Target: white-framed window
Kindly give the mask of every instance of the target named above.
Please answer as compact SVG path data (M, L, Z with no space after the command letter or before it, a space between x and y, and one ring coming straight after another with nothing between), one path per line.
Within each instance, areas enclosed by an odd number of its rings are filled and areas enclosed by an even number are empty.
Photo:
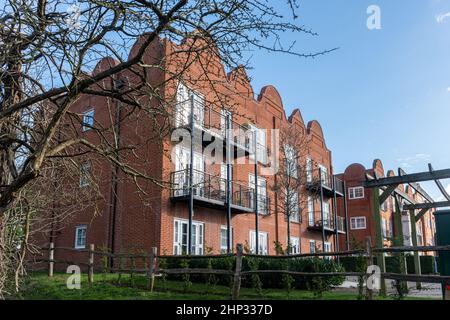
M308 225L310 226L314 226L315 224L314 204L314 201L312 197L310 195L308 198Z
M382 218L382 232L383 236L385 239L388 238L388 220L384 218Z
M364 187L360 186L358 187L352 187L348 189L349 199L352 200L356 199L360 199L364 198Z
M331 248L331 243L329 242L325 242L324 245L324 252L327 253L332 251ZM329 260L333 257L329 256L325 256L326 257L324 258Z
M289 215L289 218L291 222L300 222L300 210L298 193L294 190L287 188L285 190L285 207L286 213L290 214Z
M188 232L189 224L187 220L181 219L174 219L174 234L173 249L174 255L184 255L188 253ZM203 255L204 251L204 224L200 222L192 222L192 238L191 253L195 255Z
M82 132L90 130L94 127L94 120L95 110L93 109L91 109L84 112L83 111L82 120Z
M323 212L324 226L329 227L331 227L331 216L330 203L324 201L323 204Z
M257 189L258 197L258 213L262 215L267 215L268 213L267 190L267 184L266 179L262 178L263 177L258 176L258 184ZM254 202L255 182L255 175L253 174L249 174L249 186L251 198L251 205L254 206Z
M174 177L175 189L176 187L175 194L176 196L180 196L184 195L188 192L189 184L189 174L186 170L189 168L190 160L190 150L180 145L175 145L175 159L172 160L175 161L175 167L176 173ZM204 191L205 177L205 160L203 154L198 152L194 152L193 175L194 194L202 196Z
M264 255L268 255L268 233L266 232L260 231L258 232L259 240L258 244L259 248L259 254ZM257 253L256 248L256 231L250 231L250 248L252 253Z
M192 106L191 107L192 96L194 99L193 116L194 124L199 126L203 126L204 122L204 110L205 100L203 96L197 92L190 89L181 82L178 84L177 93L176 118L175 117L176 126L184 126L190 124L190 118Z
M351 217L350 220L350 226L351 230L357 230L366 229L366 218L365 216L361 216L359 217Z
M308 157L306 160L306 174L307 182L312 182L313 176L313 164L312 159Z
M328 174L328 168L323 165L319 165L320 173L321 176L320 176L322 184L326 186L330 186L330 182Z
M221 226L220 229L220 250L222 254L227 253L228 245L227 247L228 234L228 230L227 226ZM233 249L233 229L231 226L231 249Z
M387 200L385 201L380 205L380 209L383 211L387 211L388 209L388 202ZM382 195L384 191L380 189L379 192L380 197Z
M254 134L256 133L257 137L256 138L256 144L257 142L256 149L256 154L258 162L265 164L267 163L267 144L266 131L265 129L261 129L252 124L249 124L251 134L253 135L250 138L249 144L249 148L251 151L255 150L254 143Z
M316 253L316 244L315 240L309 240L310 249L310 253Z
M86 248L86 241L87 229L87 225L77 225L75 231L75 249L82 249Z
M79 186L81 187L85 187L89 185L92 171L91 165L92 164L88 161L80 165L80 177Z
M422 223L423 222L419 221L416 226L417 232L417 243L419 246L423 246L424 241L423 240L423 230Z
M290 240L290 253L293 254L300 254L301 252L300 242L300 238L298 237L292 237L291 235Z
M227 172L227 165L226 163L222 163L220 166L221 173L220 186L220 190L222 194L223 198L224 197L226 196L226 192L227 178L228 177ZM230 181L234 180L233 179L233 169L231 165L230 176ZM233 191L233 183L230 184L231 190L232 193Z
M286 143L284 147L285 155L285 166L286 174L290 177L297 178L298 176L298 168L297 157L295 148L287 144Z

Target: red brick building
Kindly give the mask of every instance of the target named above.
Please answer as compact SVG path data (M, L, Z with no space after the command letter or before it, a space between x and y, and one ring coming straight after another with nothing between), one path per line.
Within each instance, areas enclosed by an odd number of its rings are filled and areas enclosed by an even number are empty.
M357 246L365 245L366 237L370 237L372 245L376 244L375 214L375 210L373 198L373 189L364 188L364 183L367 178L385 177L385 172L382 162L378 159L373 162L372 167L367 169L362 165L357 163L351 165L347 167L344 173L337 175L346 183L347 191L348 232L351 249ZM401 243L406 246L412 246L411 237L410 214L406 211L402 211L401 216L401 223L402 229L400 233L395 227L395 214L396 210L394 197L392 195L380 206L381 222L381 227L384 246L393 246L395 237L402 237ZM418 245L434 245L435 226L433 210L429 210L416 224ZM401 185L395 190L403 196L418 203L424 203L423 196L408 185ZM344 211L344 200L340 198L338 201L339 207ZM387 172L387 177L395 176L394 172L391 170Z
M189 66L183 79L170 79L171 71L176 72L180 67L180 60L188 59L181 53L185 43L178 45L160 38L148 49L144 59L149 66L164 63L164 68L151 68L147 74L147 81L156 87L162 82L161 95L171 108L171 117L156 120L150 119L141 111L120 123L120 141L140 141L140 147L131 154L126 152L121 155L158 181L170 182L171 188L164 188L153 181L141 181L138 188L132 179L102 160L89 161L82 167L98 182L101 195L94 207L82 211L64 223L54 235L55 246L83 248L91 243L114 252L147 251L156 246L161 254L183 254L188 252L189 208L192 182L193 201L191 249L193 254L219 253L227 250L227 209L231 209L232 247L241 242L255 253L257 237L261 254L275 254L275 242L287 247L287 219L280 209L281 198L274 186L276 177L269 172L277 156L279 147L272 138L273 129L291 126L304 133L307 138L308 154L299 164L308 168L307 184L297 199L308 204L303 208L299 205L298 212L291 217L291 244L295 253L319 250L334 251L339 237L345 238L345 220L332 199L344 196L345 191L341 181L333 179L333 172L331 152L327 147L321 125L316 121L304 122L298 109L287 118L279 92L272 86L265 86L256 97L243 67L226 73L223 64L214 56L204 54ZM203 142L192 147L189 143L172 141L170 134L160 140L142 138L152 136L152 124L170 121L172 129L188 128L203 138L208 135L221 146L229 144L234 152L229 179L227 165L222 163L209 163L208 145ZM72 111L82 115L85 123L95 126L107 125L111 115L126 107L117 101L104 97L85 95L73 104ZM134 74L127 71L110 83L132 83L139 80ZM99 135L87 127L80 126L80 131L89 141L97 141ZM241 136L227 140L225 133L227 126L235 132L244 132L245 140L238 140ZM104 59L97 66L94 73L114 65L114 59ZM256 167L250 160L254 150L259 160ZM80 174L80 189L89 184ZM230 205L228 208L227 191L228 180L230 184ZM321 174L318 185L314 182L319 174L319 167ZM255 131L258 136L256 146L253 139ZM254 213L257 204L258 216Z

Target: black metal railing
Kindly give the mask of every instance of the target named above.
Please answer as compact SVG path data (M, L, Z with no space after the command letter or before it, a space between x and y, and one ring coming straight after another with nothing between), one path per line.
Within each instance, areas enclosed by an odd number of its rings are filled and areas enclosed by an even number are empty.
M331 175L324 171L319 169L312 169L314 170L309 170L307 173L307 183L310 184L317 184L321 183L323 187L333 190L341 194L344 194L344 182L340 179L335 176Z
M228 119L229 110L221 109L217 110L211 106L203 105L203 102L199 102L195 104L193 118L194 126L198 127L214 136L219 137L222 139L227 139ZM233 144L240 148L252 153L255 151L254 142L254 133L248 125L243 125L232 119L231 120L230 128L231 127L230 137ZM186 127L190 125L190 118L191 110L190 101L186 101L185 104L181 103L175 117L175 128Z
M226 192L227 180L228 179L198 170L193 170L193 174L192 178L193 184L193 194L204 199L226 203ZM231 200L232 205L254 210L255 201L254 200L254 190L248 187L231 180L231 189L232 195ZM172 187L171 196L175 198L188 196L190 193L190 181L189 177L190 171L188 168L171 173L171 181ZM261 214L269 214L269 198L260 194L258 197L258 209Z

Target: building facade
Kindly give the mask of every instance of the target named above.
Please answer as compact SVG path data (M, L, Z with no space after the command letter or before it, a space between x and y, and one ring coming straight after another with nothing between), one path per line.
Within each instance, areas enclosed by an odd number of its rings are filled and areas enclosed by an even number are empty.
M376 223L375 214L376 210L373 195L374 189L364 188L364 182L368 179L395 176L394 172L390 169L386 174L381 161L377 159L373 163L372 167L367 169L363 165L356 163L347 167L344 173L337 176L345 182L347 189L347 208L349 225L348 228L348 235L351 248L359 248L365 246L367 237L370 238L372 245L376 245ZM394 194L388 197L384 203L380 205L380 220L383 245L387 247L395 245L399 245L412 246L411 231L411 221L410 212L397 208ZM434 210L430 210L416 223L417 237L417 243L419 246L424 245L434 245L435 233ZM423 203L425 197L408 185L399 185L396 190L400 196L398 197L400 204L411 202ZM400 231L395 222L397 212L401 213L401 219L397 225L402 226ZM338 199L339 207L343 210L345 205L343 199ZM383 190L380 189L378 193L382 194Z
M298 205L289 217L290 253L303 253L338 250L341 238L345 238L345 216L336 204L337 199L346 195L343 183L333 176L331 151L327 148L322 128L317 121L304 122L298 109L287 118L279 92L272 86L265 86L256 97L244 69L240 68L227 73L219 58L206 54L189 64L182 79L170 79L181 67L181 62L189 60L183 52L183 44L178 45L160 38L148 49L144 59L147 65L164 65L164 70L156 67L146 71L146 81L159 89L167 115L154 119L140 111L115 124L122 144L135 142L140 147L132 152L121 151L121 160L139 167L151 180L142 179L138 181L101 159L88 159L80 165L80 188L89 187L88 175L96 181L101 195L96 203L63 222L51 233L55 246L84 249L91 243L112 252L147 252L156 246L161 254L206 254L227 252L241 242L248 251L263 254L277 254L277 246L288 248L288 219L283 210L283 199L278 183L277 162L286 163L287 159L280 155L280 142L276 137L278 131L288 128L302 134L307 152L294 159L297 177L306 179L296 197ZM125 114L128 106L106 97L85 95L74 103L71 110L81 115L80 134L90 141L99 142L99 133L94 128L107 126L113 115ZM133 72L125 71L108 85L131 86L141 80ZM145 139L154 135L154 125L170 124L168 134L162 137ZM97 66L94 73L114 65L114 59L104 59ZM157 109L162 105L149 99L149 105ZM219 156L229 160L216 161ZM131 48L130 57L138 45ZM282 164L278 170L287 170ZM56 253L65 256L71 253Z

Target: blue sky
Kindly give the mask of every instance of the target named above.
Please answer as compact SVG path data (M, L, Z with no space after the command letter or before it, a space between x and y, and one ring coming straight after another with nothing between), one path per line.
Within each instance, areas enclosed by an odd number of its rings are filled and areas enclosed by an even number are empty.
M408 172L426 171L428 162L432 162L436 169L450 168L450 149L448 141L450 132L450 0L301 0L299 10L300 22L320 34L317 38L301 35L285 34L284 41L297 41L297 51L310 52L339 47L339 50L314 59L307 59L259 51L254 53L251 62L253 69L249 71L255 91L267 84L272 84L280 91L288 115L294 108L300 108L306 122L316 118L323 127L328 147L332 150L335 172L341 172L352 162L359 162L368 167L376 157L382 159L385 169L397 169L400 165ZM366 9L373 3L381 8L381 30L368 30L366 23L368 16ZM424 184L437 200L441 196L432 183ZM444 182L450 192L450 180Z

